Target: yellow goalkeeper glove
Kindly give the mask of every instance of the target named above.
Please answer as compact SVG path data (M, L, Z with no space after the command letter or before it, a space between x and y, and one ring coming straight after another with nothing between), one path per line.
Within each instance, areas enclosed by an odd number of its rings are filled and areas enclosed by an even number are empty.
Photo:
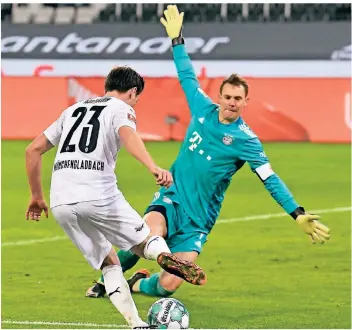
M180 14L176 5L168 5L166 11L165 9L164 14L165 18L161 17L160 21L163 25L164 26L169 37L172 39L178 38L180 36L182 27L184 14L182 11Z
M311 214L301 214L297 216L296 221L298 225L311 239L314 245L317 242L322 244L329 240L330 238L330 230L329 228L318 221L316 220L320 219L320 216Z

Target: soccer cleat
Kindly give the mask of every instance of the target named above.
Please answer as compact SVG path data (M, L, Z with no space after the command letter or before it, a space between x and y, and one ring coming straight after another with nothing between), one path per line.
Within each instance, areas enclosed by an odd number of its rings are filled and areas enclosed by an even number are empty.
M86 297L95 298L102 298L105 296L106 292L105 286L101 283L94 281L95 284L87 290L86 295Z
M132 288L133 288L134 284L138 281L145 278L149 278L150 276L150 274L148 270L144 269L140 269L131 276L127 281L127 282L129 286L131 294L132 293L134 292Z
M181 278L190 283L196 285L204 285L207 280L205 272L197 265L193 262L183 260L170 253L163 252L157 257L157 261L160 266L166 271Z

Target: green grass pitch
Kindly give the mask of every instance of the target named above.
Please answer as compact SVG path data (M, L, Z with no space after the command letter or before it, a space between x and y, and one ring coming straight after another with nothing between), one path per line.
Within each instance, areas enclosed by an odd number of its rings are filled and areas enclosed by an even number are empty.
M184 284L174 296L185 304L189 309L192 328L274 328L278 329L307 328L351 328L351 212L326 212L321 220L332 229L332 240L326 245L312 245L289 216L235 222L221 223L215 226L198 261L208 274L208 283L203 288ZM24 216L29 196L25 170L24 151L28 142L12 141L2 141L2 328L102 328L106 325L123 325L124 321L107 298L94 300L83 297L86 289L99 274L91 268L68 239L32 243L28 241L65 235L51 215L39 223L26 221ZM350 145L341 145L273 143L264 145L266 152L274 169L292 191L297 201L309 209L331 209L351 206ZM282 212L258 179L246 165L234 178L225 198L219 219L227 219ZM142 214L157 189L153 179L142 166L123 150L118 159L117 171L120 187L131 204ZM162 143L148 143L147 147L160 166L168 167L175 158L180 144L175 142ZM55 154L54 150L43 157L43 182L47 200L53 159ZM145 319L149 307L157 298L133 295L141 315ZM136 266L158 271L156 263L143 260ZM8 245L10 243L23 241L25 245ZM134 268L125 275L133 274Z

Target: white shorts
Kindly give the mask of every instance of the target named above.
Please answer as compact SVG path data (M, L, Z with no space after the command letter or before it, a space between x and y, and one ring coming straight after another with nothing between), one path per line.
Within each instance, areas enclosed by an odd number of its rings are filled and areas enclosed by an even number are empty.
M122 194L109 199L61 205L52 208L52 212L58 224L63 228L66 233L81 252L89 263L95 269L99 269L112 247L114 245L123 250L128 250L132 247L141 243L147 238L150 233L150 229L138 213L131 207Z

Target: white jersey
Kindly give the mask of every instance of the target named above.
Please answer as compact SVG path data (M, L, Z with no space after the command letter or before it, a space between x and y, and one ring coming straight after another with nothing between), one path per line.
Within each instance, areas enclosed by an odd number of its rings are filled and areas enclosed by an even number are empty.
M49 141L58 148L53 168L50 193L50 208L60 205L96 200L106 199L120 194L117 185L115 170L117 155L121 145L118 133L119 127L128 126L136 130L136 119L134 109L124 102L114 97L99 97L79 102L66 109L61 115L62 116L43 132Z

